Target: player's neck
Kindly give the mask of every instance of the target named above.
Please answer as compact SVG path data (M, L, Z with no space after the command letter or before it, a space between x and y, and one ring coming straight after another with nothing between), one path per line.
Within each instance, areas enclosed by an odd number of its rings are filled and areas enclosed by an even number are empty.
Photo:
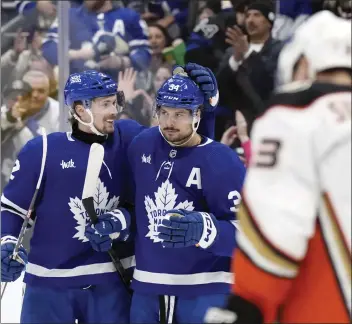
M106 141L107 137L108 136L100 136L93 133L92 133L88 127L80 124L78 122L78 126L75 122L72 127L72 136L79 140L88 144L97 143L102 143ZM86 127L87 128L88 128L88 132L82 129Z
M201 143L202 139L200 135L196 133L189 139L190 140L184 142L184 144L180 143L175 143L176 145L174 146L183 147L193 147L197 146Z
M319 82L330 83L338 85L342 85L351 86L351 76L348 72L342 71L333 71L329 72L322 72L317 74L316 80Z

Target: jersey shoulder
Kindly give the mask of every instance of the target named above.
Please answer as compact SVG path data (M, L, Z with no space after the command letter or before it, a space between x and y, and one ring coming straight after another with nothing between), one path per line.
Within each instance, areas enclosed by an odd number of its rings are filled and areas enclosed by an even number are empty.
M273 95L268 105L266 112L256 120L254 129L259 128L266 133L281 133L282 135L294 132L299 132L302 134L308 134L318 127L322 120L330 118L332 111L331 103L338 97L340 98L349 97L350 101L351 87L338 85L321 83L295 83L283 87L281 91Z
M146 127L141 125L137 122L133 120L129 119L124 119L126 120L119 120L115 122L115 129L114 136L116 136L120 137L120 141L124 146L128 147L136 136L146 129L148 129Z
M275 93L271 98L268 103L268 108L278 106L285 107L289 107L299 109L303 109L309 107L317 100L325 96L332 94L347 92L351 93L351 88L347 86L322 83L296 82L282 87L279 92Z
M245 167L243 163L236 152L228 146L216 141L210 140L212 139L207 139L207 141L199 146L197 147L201 149L200 159L201 158L210 170L213 170L213 172L220 173L226 170L232 169L244 174L245 172Z
M123 19L126 22L135 22L140 20L140 15L136 11L129 8L117 8L111 11L111 16L115 16L114 17Z
M160 137L159 127L158 126L154 126L156 127L146 128L135 137L134 142L139 143L145 143L149 142L150 144L150 141Z

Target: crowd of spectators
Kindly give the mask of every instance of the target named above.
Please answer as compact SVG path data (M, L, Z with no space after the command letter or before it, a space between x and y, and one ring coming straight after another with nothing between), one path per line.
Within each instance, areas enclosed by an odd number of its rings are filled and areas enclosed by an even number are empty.
M351 1L341 0L234 0L230 1L210 0L205 1L173 0L132 0L122 1L100 0L70 1L69 24L70 49L68 55L71 72L94 69L107 73L118 80L120 90L125 92L126 108L117 118L132 118L144 125L155 126L158 122L153 116L153 104L156 91L171 74L173 65L194 62L208 67L216 74L220 92L220 101L216 117L216 139L238 150L240 154L245 151L253 122L265 109L265 103L275 87L276 65L281 48L292 34L297 26L317 10L328 9L347 19L351 19ZM59 119L60 109L58 101L59 83L57 1L15 1L3 0L1 13L2 27L1 85L2 103L1 144L2 154L1 161L2 189L11 175L11 170L18 152L25 143L40 132L40 126L44 126L48 132L60 131ZM14 28L4 28L15 21L19 21Z

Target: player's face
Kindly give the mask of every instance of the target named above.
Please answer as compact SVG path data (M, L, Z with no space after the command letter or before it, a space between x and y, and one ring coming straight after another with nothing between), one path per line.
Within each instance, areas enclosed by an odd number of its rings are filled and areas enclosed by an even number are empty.
M94 118L94 124L98 131L105 134L114 133L114 122L117 118L117 112L118 114L117 105L117 101L116 94L108 97L97 98L92 101L91 111Z
M193 132L192 126L193 118L192 114L189 110L185 109L181 109L162 107L157 111L161 131L166 140L172 143L178 144L183 142L191 136Z

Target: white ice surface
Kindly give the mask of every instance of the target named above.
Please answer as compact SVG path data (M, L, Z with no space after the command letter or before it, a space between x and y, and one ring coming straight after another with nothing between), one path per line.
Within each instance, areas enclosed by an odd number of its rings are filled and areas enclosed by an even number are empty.
M23 275L19 279L12 283L8 283L2 300L1 301L1 323L20 323L20 317L22 302ZM4 287L4 283L1 283L1 292Z

